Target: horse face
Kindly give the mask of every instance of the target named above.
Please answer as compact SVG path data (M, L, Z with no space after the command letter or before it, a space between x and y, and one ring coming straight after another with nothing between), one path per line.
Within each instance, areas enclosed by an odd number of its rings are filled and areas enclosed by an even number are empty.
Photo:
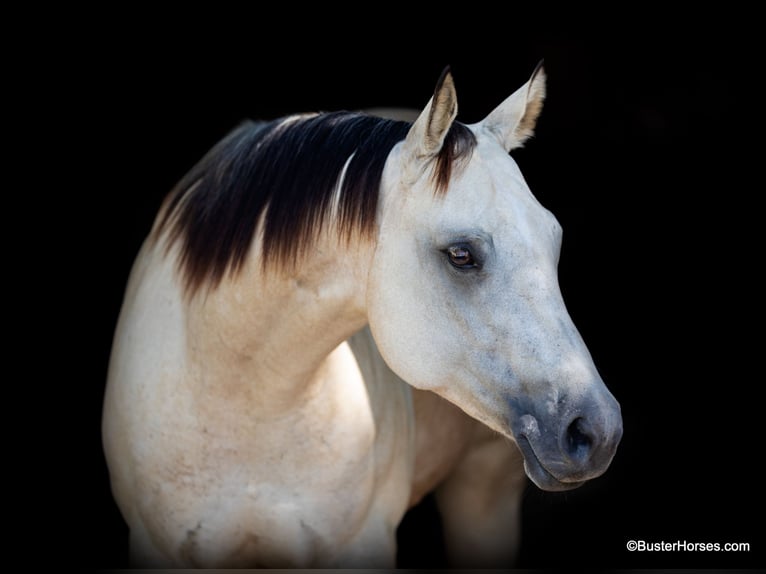
M384 176L379 219L379 234L368 287L368 309L371 330L384 358L394 371L413 386L439 394L485 424L516 442L524 456L527 475L541 488L552 490L572 488L606 470L623 433L619 406L602 381L582 339L568 315L558 287L557 267L562 231L556 219L535 200L508 151L532 134L528 114L538 114L542 98L542 77L539 73L481 123L470 127L477 142L463 165L455 165L444 193L435 193L429 159L439 152L456 113L453 82L447 76L401 146L392 151Z

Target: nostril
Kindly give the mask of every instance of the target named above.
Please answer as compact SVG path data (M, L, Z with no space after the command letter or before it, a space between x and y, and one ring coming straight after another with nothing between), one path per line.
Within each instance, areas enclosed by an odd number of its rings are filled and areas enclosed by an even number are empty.
M592 438L588 432L587 425L583 417L576 417L567 428L566 435L566 442L568 454L575 457L581 457L586 455L592 445Z

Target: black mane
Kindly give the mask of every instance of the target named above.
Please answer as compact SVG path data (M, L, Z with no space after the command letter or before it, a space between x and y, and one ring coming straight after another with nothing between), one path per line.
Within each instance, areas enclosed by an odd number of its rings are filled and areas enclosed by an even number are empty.
M245 122L222 140L177 184L167 199L158 229L169 231L169 245L181 241L180 267L188 291L192 293L205 284L216 286L228 272L236 273L245 261L259 223L263 226L263 265L289 266L297 261L328 219L338 181L348 161L339 197L337 222L338 231L350 239L355 232L369 234L374 228L380 182L385 162L394 145L405 138L411 123L384 119L360 113L336 112L259 123ZM475 137L465 126L454 122L436 163L434 174L437 189L445 190L453 161L474 149Z

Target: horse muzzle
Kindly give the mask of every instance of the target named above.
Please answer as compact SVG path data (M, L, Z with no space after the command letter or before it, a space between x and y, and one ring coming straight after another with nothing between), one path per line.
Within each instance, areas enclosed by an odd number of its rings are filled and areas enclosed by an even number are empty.
M573 489L604 473L610 464L622 436L623 429L620 408L613 396L604 387L604 392L592 395L572 405L567 405L553 413L529 407L520 412L518 402L514 408L512 430L515 439L524 457L525 472L535 485L544 490L557 491Z

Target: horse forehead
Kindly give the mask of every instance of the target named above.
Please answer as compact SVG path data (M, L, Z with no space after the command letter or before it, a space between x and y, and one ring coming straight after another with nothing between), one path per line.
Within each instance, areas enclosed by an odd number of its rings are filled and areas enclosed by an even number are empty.
M521 220L547 221L553 215L539 203L532 193L518 165L512 157L499 146L487 145L478 145L469 161L451 182L445 198L445 207L452 213L463 214L467 217L482 217L488 225L508 223Z
M520 168L516 161L500 146L494 142L486 142L486 138L478 138L478 144L472 157L466 166L465 173L466 179L470 180L479 185L479 189L489 187L499 194L498 199L509 199L527 201L533 198Z

